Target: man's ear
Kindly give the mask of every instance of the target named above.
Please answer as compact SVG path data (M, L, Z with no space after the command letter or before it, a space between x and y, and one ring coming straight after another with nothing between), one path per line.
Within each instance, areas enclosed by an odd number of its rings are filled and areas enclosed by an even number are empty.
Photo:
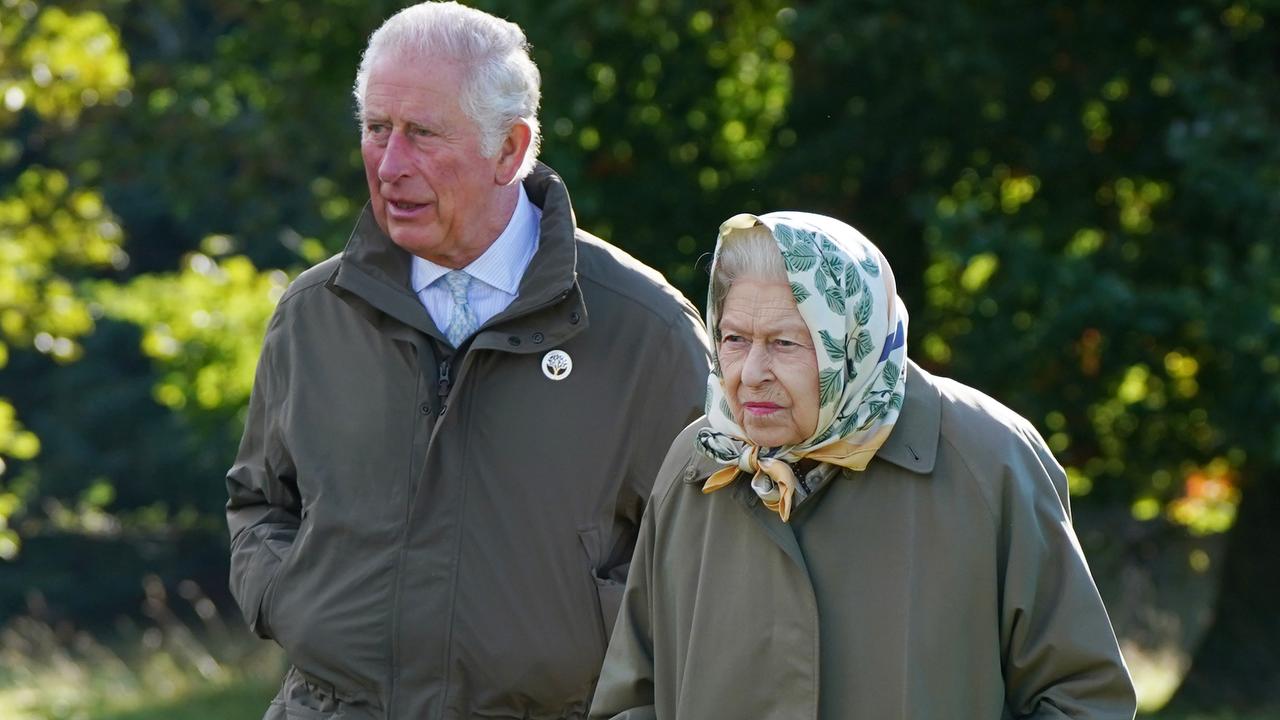
M495 173L495 182L499 185L508 185L515 179L516 175L522 164L530 146L532 135L530 127L522 120L517 120L509 130L500 147L496 158Z

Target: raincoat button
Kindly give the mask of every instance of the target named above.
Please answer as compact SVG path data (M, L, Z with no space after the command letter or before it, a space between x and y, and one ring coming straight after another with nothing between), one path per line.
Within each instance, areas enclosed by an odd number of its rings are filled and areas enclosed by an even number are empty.
M578 324L581 318L578 312L574 311L569 314L569 320L570 324L574 324L574 325Z
M508 342L510 346L515 347L519 346L521 343L521 339L516 336L508 336Z
M685 481L691 481L695 478L696 474L696 468L690 467L685 471L684 475Z
M420 406L420 410L421 414L426 415L431 414L431 408L429 403L424 402Z
M539 332L532 333L532 339L535 344L539 344L544 341L544 337L543 333Z

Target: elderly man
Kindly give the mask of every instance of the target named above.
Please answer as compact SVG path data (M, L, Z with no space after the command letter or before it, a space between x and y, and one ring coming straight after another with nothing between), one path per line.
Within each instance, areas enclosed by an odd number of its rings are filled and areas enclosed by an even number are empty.
M281 644L291 665L267 718L576 718L585 716L627 572L646 496L671 437L700 412L708 349L695 310L657 274L617 249L576 228L567 192L557 174L537 163L539 76L518 26L454 3L424 3L399 12L372 35L354 85L370 199L343 253L301 274L281 300L267 331L242 444L228 476L232 590L253 630Z

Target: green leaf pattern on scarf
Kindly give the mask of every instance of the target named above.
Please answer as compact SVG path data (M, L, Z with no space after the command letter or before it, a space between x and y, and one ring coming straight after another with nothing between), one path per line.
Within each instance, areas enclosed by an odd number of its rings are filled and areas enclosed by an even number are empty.
M855 319L858 324L865 327L869 322L874 306L874 300L870 292L863 292L855 311Z
M900 373L900 369L892 360L885 363L881 374L885 387L892 391L898 380Z
M874 348L874 344L869 332L864 328L859 331L855 340L854 357L855 362L860 363L871 353Z
M823 406L829 405L837 399L843 386L843 374L840 370L827 369L820 371L819 376L820 404Z
M839 361L845 359L846 355L845 349L840 340L836 340L827 330L820 330L819 333L823 347L832 361Z

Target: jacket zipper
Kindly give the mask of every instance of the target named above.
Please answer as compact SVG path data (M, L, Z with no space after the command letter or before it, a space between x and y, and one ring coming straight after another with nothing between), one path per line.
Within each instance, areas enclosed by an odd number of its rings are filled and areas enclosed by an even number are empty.
M437 390L439 403L438 414L443 415L447 405L446 399L450 391L450 363L448 359L443 359L438 366L438 375Z
M443 415L447 405L446 401L452 385L450 378L451 363L449 359L439 361L437 379L437 392L440 403L439 415ZM446 640L445 657L445 672L443 694L444 707L447 711L450 698L452 681L449 662L452 651L452 640L451 636ZM556 297L523 313L518 317L523 317L561 302L571 294L571 290L567 290ZM427 448L427 455L430 455L435 444L436 436L444 422L437 422L432 429ZM467 359L472 353L468 350L462 357L462 364L458 372L457 382L461 382L470 365ZM453 624L455 608L454 602L452 599L448 610L447 625ZM406 512L411 515L415 503L411 502ZM456 584L456 575L450 582ZM408 523L406 522L406 536L408 532ZM404 556L402 547L401 565ZM476 332L486 329L486 325ZM391 696L394 701L394 691ZM389 707L395 707L393 703Z

